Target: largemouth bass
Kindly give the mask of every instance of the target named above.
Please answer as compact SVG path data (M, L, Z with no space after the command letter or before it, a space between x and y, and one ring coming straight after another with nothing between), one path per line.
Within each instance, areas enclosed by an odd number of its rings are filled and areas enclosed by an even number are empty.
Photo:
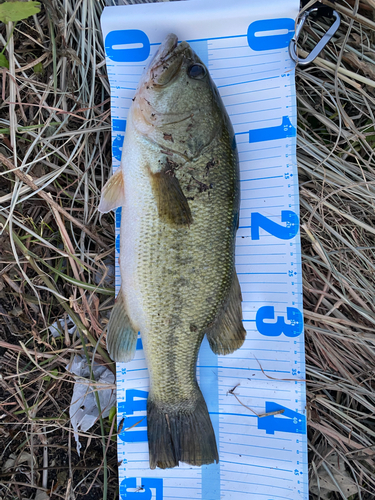
M245 332L242 322L241 293L234 265L234 244L239 212L239 170L233 130L218 92L205 66L186 41L178 44L176 35L170 34L162 44L141 79L128 116L121 165L104 187L99 209L103 213L122 205L120 264L122 284L109 321L107 332L107 347L113 361L127 362L134 357L138 330L141 334L150 380L147 414L150 467L170 468L178 465L180 461L199 466L219 461L216 440L205 401L196 380L196 364L198 352L205 334L214 353L227 354L239 348L244 342Z

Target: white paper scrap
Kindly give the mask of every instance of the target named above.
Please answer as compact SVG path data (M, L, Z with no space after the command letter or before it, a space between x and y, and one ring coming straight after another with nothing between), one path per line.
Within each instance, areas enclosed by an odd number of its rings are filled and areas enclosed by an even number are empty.
M76 375L70 409L70 417L77 445L77 451L79 455L82 446L79 440L79 431L85 432L91 428L99 418L99 409L96 402L95 391L95 387L98 392L101 414L103 418L108 416L111 408L116 405L116 394L112 387L115 382L114 374L106 367L94 362L92 369L94 378L101 387L95 386L90 377L90 368L85 357L76 354L72 362L65 369ZM108 389L102 386L104 384L109 385Z
M53 337L57 338L58 337L62 335L64 335L64 331L66 327L68 334L72 335L76 329L76 325L74 323L72 319L68 314L66 318L62 318L58 321L54 322L53 324L49 326L49 330Z

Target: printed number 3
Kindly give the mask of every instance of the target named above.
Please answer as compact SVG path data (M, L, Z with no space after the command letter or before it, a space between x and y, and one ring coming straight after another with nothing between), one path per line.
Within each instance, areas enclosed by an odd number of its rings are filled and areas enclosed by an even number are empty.
M297 308L287 307L287 319L291 324L286 324L283 316L277 316L277 321L272 323L268 322L264 322L264 320L275 320L275 311L273 306L264 306L257 311L256 318L256 327L261 334L267 336L280 336L283 332L286 337L296 337L302 333L303 327L303 320L302 313Z

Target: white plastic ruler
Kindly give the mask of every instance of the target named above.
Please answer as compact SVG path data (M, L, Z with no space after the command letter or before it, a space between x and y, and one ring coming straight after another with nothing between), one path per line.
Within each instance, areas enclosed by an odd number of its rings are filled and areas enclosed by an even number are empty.
M220 463L196 468L182 463L179 468L150 470L148 463L146 404L149 381L140 337L135 360L126 364L117 363L118 424L122 425L118 440L120 498L130 500L194 499L211 500L250 500L308 499L307 449L306 434L304 350L298 184L296 158L296 110L294 64L289 57L288 48L299 6L299 0L193 0L186 2L170 2L104 8L102 23L110 84L113 134L113 168L119 167L128 110L143 69L168 33L175 32L180 40L187 40L205 63L220 92L235 130L240 161L241 199L240 224L236 241L236 266L243 294L243 314L247 337L243 348L228 356L217 356L212 353L206 340L202 343L197 370L199 383L205 398L215 430L220 459ZM116 213L116 263L118 258L121 210ZM117 289L121 282L117 267Z

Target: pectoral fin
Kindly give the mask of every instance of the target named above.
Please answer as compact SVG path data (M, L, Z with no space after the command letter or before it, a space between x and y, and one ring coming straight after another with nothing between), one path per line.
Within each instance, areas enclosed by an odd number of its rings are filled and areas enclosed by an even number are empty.
M101 213L106 213L124 204L124 182L122 169L123 168L119 167L116 172L106 183L103 188L100 203L98 209Z
M156 199L159 216L168 222L180 225L190 224L193 221L189 205L187 200L181 189L180 183L174 174L164 171L154 173L150 172L153 191Z
M110 317L107 330L107 350L112 360L116 362L127 362L134 358L138 333L131 323L125 308L125 304L123 298L122 291L120 290Z
M243 326L242 321L242 308L241 304L242 298L240 286L236 272L234 270L232 284L227 299L214 322L206 332L208 341L213 352L217 354L228 354L233 352L242 346L246 336L246 331Z

